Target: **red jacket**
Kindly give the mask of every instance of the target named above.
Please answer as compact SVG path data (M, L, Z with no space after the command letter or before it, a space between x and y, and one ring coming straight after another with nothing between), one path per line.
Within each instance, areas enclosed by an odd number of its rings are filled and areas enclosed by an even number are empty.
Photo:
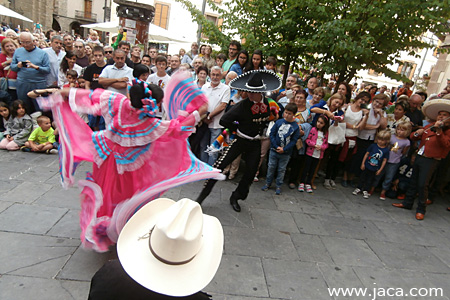
M448 154L450 150L450 128L442 132L442 134L438 135L436 133L429 129L435 122L428 124L424 129L424 133L420 136L416 136L412 132L410 136L411 140L420 141L419 150L423 146L425 146L424 157L434 158L441 159L445 158Z

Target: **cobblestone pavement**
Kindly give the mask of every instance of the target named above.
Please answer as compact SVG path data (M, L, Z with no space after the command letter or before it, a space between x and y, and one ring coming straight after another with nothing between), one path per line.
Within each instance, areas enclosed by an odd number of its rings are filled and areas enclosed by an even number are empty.
M284 187L282 195L276 196L273 190L261 191L262 182L253 184L248 200L241 202L242 213L235 213L227 202L238 181L219 182L203 206L205 213L218 217L223 225L225 236L224 253L220 267L213 281L204 289L218 299L248 300L263 299L344 299L344 297L331 297L327 288L366 288L373 293L373 288L393 288L406 294L413 288L443 288L443 297L426 296L422 297L380 296L375 299L450 299L450 213L444 210L449 204L448 199L440 199L429 208L425 220L420 222L415 220L413 211L398 209L391 206L392 200L381 201L374 196L367 200L351 194L351 189L340 188L330 191L323 189L318 179L319 189L312 194L301 193ZM116 257L115 250L102 254L83 250L80 246L78 221L79 207L78 188L63 190L59 183L57 156L1 151L0 159L0 300L41 299L87 299L90 279L106 260ZM173 199L196 198L203 183L199 182L168 191L166 196ZM81 165L76 173L80 180L91 166L87 163ZM351 296L346 299L373 299L373 295L364 297ZM428 290L420 290L422 295Z

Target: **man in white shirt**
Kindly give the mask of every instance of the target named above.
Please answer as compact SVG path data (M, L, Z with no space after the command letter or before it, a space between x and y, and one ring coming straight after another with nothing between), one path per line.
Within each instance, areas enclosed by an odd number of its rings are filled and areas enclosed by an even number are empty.
M98 81L105 89L120 93L127 96L127 87L131 82L133 78L133 69L129 67L125 64L126 53L122 49L118 49L114 51L113 58L115 64L106 66L103 70L99 77Z
M210 156L204 152L209 144L210 146L222 132L222 127L219 122L230 99L230 87L220 82L222 75L221 67L215 66L211 68L210 79L211 77L211 82L204 83L202 90L208 98L208 115L204 122L208 125L210 133L209 138L207 134L200 142L201 156L201 160L211 165L213 165L219 154L215 154Z
M51 47L43 49L47 54L49 58L50 68L50 72L47 76L46 81L48 86L54 85L53 86L58 84L58 76L60 64L66 53L66 52L62 50L63 46L63 38L58 35L54 35L51 40Z

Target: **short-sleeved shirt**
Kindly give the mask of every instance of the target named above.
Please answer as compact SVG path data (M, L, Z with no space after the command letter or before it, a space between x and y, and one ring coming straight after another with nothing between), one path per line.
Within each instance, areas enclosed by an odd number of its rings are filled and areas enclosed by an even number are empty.
M85 70L83 78L85 79L85 80L90 82L90 89L93 90L99 88L103 88L98 82L99 77L103 70L106 66L100 67L95 63L88 66Z
M376 135L377 129L363 129L365 130L361 130L358 135L358 138L365 140L374 140ZM368 125L376 125L379 121L382 118L379 116L375 117L374 110L372 109L370 109L368 119L366 123ZM386 117L386 114L383 110L383 116Z
M126 65L124 65L121 69L117 68L115 64L113 65L109 65L105 67L100 75L100 77L106 78L115 79L126 77L130 78L128 84L132 84L131 83L133 79L133 69L132 69ZM124 95L128 94L127 93L127 88L121 89L116 89L110 86L106 89L111 91L120 93Z
M230 67L233 65L236 60L236 58L232 60L227 60L223 63L222 68L225 71L229 71Z
M378 171L381 167L382 163L384 159L389 159L389 147L380 148L375 142L368 147L367 151L369 154L365 162L365 168L371 171Z
M154 74L149 75L148 79L146 80L150 83L154 84L158 86L162 89L164 90L168 83L171 77L167 74L165 76L161 77L158 76L157 73L152 73Z
M391 135L390 144L390 151L388 163L399 163L403 155L402 154L405 148L409 147L410 143L409 139L405 138L404 139L400 139L395 135Z
M424 116L422 112L419 110L417 109L413 111L408 111L406 112L406 116L409 118L413 125L413 127L419 126L423 126L423 122Z
M39 144L43 144L48 142L53 143L56 141L53 128L51 128L47 131L43 131L41 127L37 127L31 134L27 140L32 141Z
M222 103L228 103L230 99L230 87L222 83L215 87L212 87L210 82L208 82L203 85L202 90L208 98L208 112L212 112ZM219 123L220 120L225 111L225 110L219 114L213 117L211 123L207 126L210 128L223 128Z

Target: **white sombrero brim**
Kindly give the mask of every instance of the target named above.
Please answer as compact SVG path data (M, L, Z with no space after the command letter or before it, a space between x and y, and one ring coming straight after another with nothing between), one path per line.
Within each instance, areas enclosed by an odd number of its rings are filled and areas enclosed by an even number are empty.
M243 91L256 93L261 92L268 92L272 91L277 90L281 87L282 81L280 77L273 72L268 70L251 70L239 76L232 80L229 84L230 88ZM251 74L255 72L261 73L264 82L264 86L255 88L246 85L249 79Z
M426 101L422 109L423 114L432 120L436 120L438 113L442 111L446 111L450 113L450 100L444 99L435 99L427 101Z
M117 245L117 250L119 259L124 269L131 278L146 288L158 293L178 297L191 295L201 290L208 285L213 278L220 264L223 248L223 242L224 238L221 224L217 218L203 214L203 241L202 246L198 254L188 263L181 265L171 265L163 263L153 256L149 248L149 244L148 233L154 226L162 212L163 212L176 202L169 199L162 198L154 200L143 207L126 223L120 234ZM144 236L148 238L139 238Z

